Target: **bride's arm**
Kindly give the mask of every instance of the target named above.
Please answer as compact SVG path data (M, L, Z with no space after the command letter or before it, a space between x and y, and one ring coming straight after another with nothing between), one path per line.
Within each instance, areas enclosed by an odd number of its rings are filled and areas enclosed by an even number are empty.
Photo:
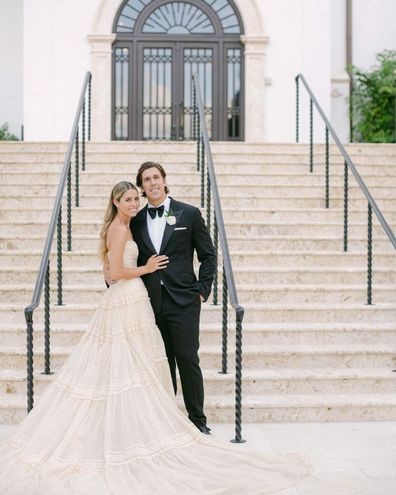
M123 255L128 236L126 230L115 227L109 230L107 242L109 250L111 254L109 261L109 273L112 280L131 279L139 277L146 274L151 273L157 270L166 268L168 261L168 257L164 256L152 255L145 265L139 267L127 268L123 266Z

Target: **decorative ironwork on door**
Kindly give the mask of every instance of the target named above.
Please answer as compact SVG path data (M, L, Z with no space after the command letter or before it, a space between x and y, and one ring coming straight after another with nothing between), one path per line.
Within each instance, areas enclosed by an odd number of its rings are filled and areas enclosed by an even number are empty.
M213 69L213 49L184 48L184 96L183 100L184 134L184 139L193 139L193 84L192 75L196 72L199 76L201 87L203 92L204 108L208 129L209 137L212 137L213 85L213 79L212 75Z
M171 139L172 123L172 50L169 48L145 48L143 59L143 78L144 82L143 87L143 139Z
M244 132L243 119L243 52L239 37L243 32L241 20L232 0L193 0L185 1L145 0L127 0L122 4L115 19L114 30L117 34L113 57L113 139L132 139L169 140L192 139L192 73L197 72L203 89L204 105L210 137L216 140L242 140Z

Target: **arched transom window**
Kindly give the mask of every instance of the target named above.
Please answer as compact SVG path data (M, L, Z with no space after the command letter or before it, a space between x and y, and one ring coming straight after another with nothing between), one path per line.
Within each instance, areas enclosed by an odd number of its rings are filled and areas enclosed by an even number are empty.
M153 20L155 25L154 29L165 29L160 20L164 20L170 27L174 27L178 26L186 28L185 24L190 16L206 17L208 25L211 25L203 10L189 2L178 2L174 1L162 5L155 10ZM224 34L241 34L240 22L233 6L228 0L200 0L209 6L219 20ZM128 0L124 5L119 14L117 20L115 32L120 33L130 33L134 32L136 22L143 9L153 2L150 0ZM163 33L168 31L158 30L160 31L144 31ZM215 32L214 31L196 31L200 33ZM189 30L183 32L193 32ZM158 25L157 21L160 21Z

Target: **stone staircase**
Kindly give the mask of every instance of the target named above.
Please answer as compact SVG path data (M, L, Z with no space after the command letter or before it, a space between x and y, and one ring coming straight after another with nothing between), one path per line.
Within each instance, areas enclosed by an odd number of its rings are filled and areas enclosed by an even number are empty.
M239 298L246 311L243 329L243 421L302 421L383 420L396 419L396 323L396 253L374 218L374 269L373 306L366 306L366 268L367 204L354 179L350 176L350 251L343 254L343 160L331 147L331 209L324 209L324 165L323 146L315 146L315 167L313 175L308 172L308 147L304 145L258 145L242 143L213 143L213 153ZM26 334L23 309L30 301L66 148L65 143L1 143L0 152L0 422L19 422L26 414ZM150 158L165 164L172 196L199 206L200 184L194 161L195 149L193 143L89 143L87 150L87 169L80 177L81 207L73 209L73 252L64 254L64 307L53 306L51 314L52 369L56 372L82 334L104 289L97 255L98 233L111 186L121 179L134 180L139 163ZM201 360L206 386L206 410L210 422L234 421L234 375L220 375L221 309L209 303L203 306L201 332ZM396 149L394 145L350 145L347 149L390 225L396 230ZM43 375L43 312L41 306L35 313L35 392L38 396L51 378ZM234 356L234 314L230 309L229 362L232 372ZM56 288L54 273L51 288ZM56 303L56 294L53 290L52 301Z

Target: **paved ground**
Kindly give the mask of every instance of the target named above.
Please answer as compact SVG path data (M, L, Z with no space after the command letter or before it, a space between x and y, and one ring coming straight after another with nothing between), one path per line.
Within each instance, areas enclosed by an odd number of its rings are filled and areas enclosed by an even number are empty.
M296 452L307 456L313 464L314 472L312 477L302 482L295 488L284 491L278 495L396 495L396 422L366 422L364 423L306 423L246 424L243 428L243 437L248 441L244 444L236 445L237 449L251 449L279 454L290 452ZM212 425L212 432L216 437L227 441L233 437L233 425L227 424ZM16 426L0 425L0 441L15 431Z

